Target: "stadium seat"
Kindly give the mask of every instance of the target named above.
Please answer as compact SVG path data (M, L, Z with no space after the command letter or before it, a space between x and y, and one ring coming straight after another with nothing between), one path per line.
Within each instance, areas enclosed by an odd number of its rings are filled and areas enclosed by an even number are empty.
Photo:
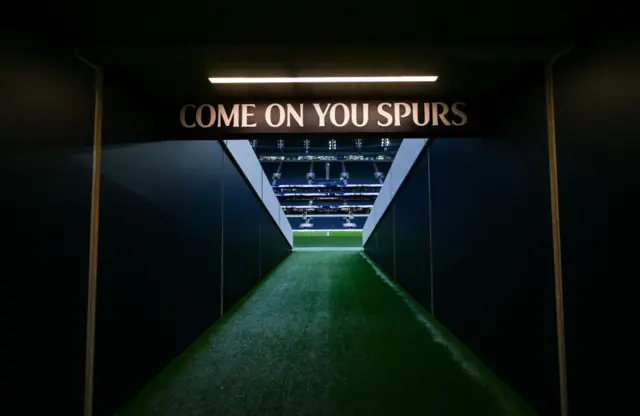
M281 178L279 181L280 184L294 185L303 184L307 184L308 180L306 179L306 175L309 171L309 163L291 162L284 162L281 171Z
M280 161L275 161L277 162L261 162L262 167L267 178L270 182L271 182L273 178L273 174L277 171Z
M346 228L342 225L345 223L345 219L341 216L337 217L330 217L316 216L312 217L313 229L322 230L342 230ZM289 217L289 222L294 230L301 229L300 224L304 223L304 219L300 217ZM366 220L366 217L356 217L350 221L355 224L354 229L362 229Z
M372 163L368 162L345 162L345 166L349 175L348 184L369 184L378 183L374 175L375 171Z

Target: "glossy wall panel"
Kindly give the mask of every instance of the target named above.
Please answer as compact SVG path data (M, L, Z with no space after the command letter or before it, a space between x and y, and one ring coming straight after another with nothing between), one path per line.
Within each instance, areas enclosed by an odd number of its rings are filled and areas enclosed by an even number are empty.
M265 208L255 202L257 197L226 153L223 153L224 179L223 183L224 239L223 307L226 312L257 283L258 279L260 257L258 241L260 214Z
M103 153L103 186L101 204L100 259L96 362L96 414L112 414L142 388L222 315L256 285L260 278L289 253L290 249L279 229L221 144L216 141L173 141L106 147ZM259 225L268 232L267 239L261 243L281 249L276 252L259 253Z
M55 49L43 43L3 33L2 63L0 67L0 208L2 249L0 255L1 292L3 296L2 377L8 387L4 390L0 404L0 414L46 414L52 409L63 409L69 415L81 415L84 386L86 287L88 266L92 164L80 164L76 158L91 154L93 115L93 71L75 58L72 50Z
M431 283L430 261L429 198L429 159L427 155L429 149L425 149L416 161L413 168L409 173L411 179L405 181L399 190L393 206L395 211L395 260L396 266L395 278L426 310L431 311Z
M496 136L480 139L434 140L417 161L381 223L377 226L366 246L367 252L415 298L430 311L432 297L435 317L451 331L500 377L540 413L552 415L558 412L558 373L556 347L548 168L546 146L543 70L538 66L521 75L522 86L513 85L502 95L504 111L498 115ZM429 230L432 238L432 258L429 257Z
M395 254L394 239L394 226L393 211L394 205L391 204L384 215L379 220L375 229L367 243L365 249L383 270L390 276L395 278L394 269L394 258Z
M210 140L166 140L171 129L162 118L153 117L155 109L146 105L156 100L115 72L105 74L104 144L102 155L101 196L95 374L94 415L111 415L135 395L251 289L270 268L260 263L258 241L259 223L282 251L266 254L280 256L267 261L277 265L290 251L288 244L280 245L281 232L221 142ZM260 223L261 216L267 216L271 222Z
M218 142L180 143L161 142L103 149L99 275L97 312L96 377L96 414L105 414L115 411L121 403L141 388L167 364L196 339L220 314L220 263L221 243L220 176L222 172L222 151Z
M556 346L551 237L547 182L545 177L544 140L542 135L538 162L531 159L526 143L518 150L517 137L509 144L496 140L435 141L431 148L433 269L435 316L508 384L541 414L556 414L558 409Z
M291 246L274 221L270 214L266 210L261 216L259 237L260 245L260 269L263 276L267 274L280 264L288 255L291 251Z
M634 283L640 273L637 258L637 215L640 210L638 195L640 187L640 124L637 113L637 104L640 100L640 62L637 52L640 43L634 33L622 33L615 30L597 39L581 43L556 63L554 72L560 208L566 329L569 405L572 414L600 413L605 414L623 413L634 405L634 393L628 379L629 360L636 355L629 346L636 322L631 317L636 304Z

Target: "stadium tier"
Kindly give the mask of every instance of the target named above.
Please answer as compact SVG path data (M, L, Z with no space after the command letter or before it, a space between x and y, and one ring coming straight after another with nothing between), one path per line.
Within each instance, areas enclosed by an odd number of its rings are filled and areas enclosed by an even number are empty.
M312 218L310 222L314 225L309 229L318 230L341 230L350 229L344 226L345 219L341 217L328 217L318 216ZM288 217L289 221L293 229L296 230L304 229L301 225L306 221L302 218L298 217ZM354 229L362 229L367 218L365 217L357 217L350 220L350 222L355 224Z
M281 173L280 171L281 176L277 183L278 184L289 184L293 185L298 184L308 184L309 180L307 179L307 175L310 171L310 163L300 163L296 162L290 163L285 162L282 164Z
M391 165L391 160L329 160L320 158L315 160L298 160L274 156L261 161L264 171L278 198L285 214L294 230L339 230L362 229L365 223Z
M389 161L376 161L375 164L378 170L384 174L384 176L386 176L391 166L391 162Z
M262 166L269 181L273 184L323 184L328 182L350 184L362 184L383 183L391 165L390 161L377 161L351 162L333 161L329 162L323 161L306 162L290 161L263 161ZM314 175L309 177L310 172ZM274 174L279 173L279 177Z
M389 169L390 163L388 162L345 162L345 167L349 177L347 182L350 184L359 184L382 183Z
M315 181L319 182L331 180L331 177L326 177L326 169L325 165L331 166L329 162L326 162L318 161L313 163L313 171L315 175ZM329 169L329 174L330 172L330 168Z
M281 199L281 207L340 207L344 206L365 207L370 207L374 204L375 198L371 197L371 198L364 200L334 200L330 201L324 200L315 200L311 199L303 200L287 200Z
M270 183L274 183L274 174L277 172L280 165L280 162L265 162L261 164L263 168L264 172ZM275 183L277 183L280 181L276 181Z

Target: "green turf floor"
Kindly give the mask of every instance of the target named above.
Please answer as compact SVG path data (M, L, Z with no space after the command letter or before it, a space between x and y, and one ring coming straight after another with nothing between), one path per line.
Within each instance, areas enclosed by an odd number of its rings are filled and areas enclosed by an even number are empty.
M294 231L294 247L298 248L305 247L362 247L362 231L339 231Z
M360 252L295 252L251 294L209 330L123 409L119 415L160 415L175 416L208 415L418 415L466 416L527 415L534 414L528 407L401 291L378 275Z

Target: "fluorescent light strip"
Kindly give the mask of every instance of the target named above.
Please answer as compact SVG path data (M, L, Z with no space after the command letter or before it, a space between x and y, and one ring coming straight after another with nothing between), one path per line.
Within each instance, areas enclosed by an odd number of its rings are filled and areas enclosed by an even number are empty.
M229 78L225 77L211 77L207 79L213 84L270 84L293 83L390 83L413 82L435 82L439 76L371 76L369 77L233 77Z

